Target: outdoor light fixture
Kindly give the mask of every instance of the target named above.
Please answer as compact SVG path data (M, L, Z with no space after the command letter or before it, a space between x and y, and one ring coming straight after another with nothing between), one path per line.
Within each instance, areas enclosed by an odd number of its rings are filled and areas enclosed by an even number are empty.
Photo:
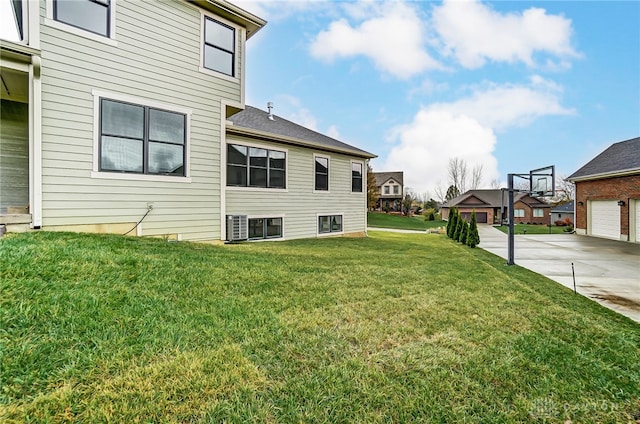
M585 204L581 201L579 201L578 204L578 206L582 206Z
M623 200L619 200L617 203L617 205L622 207L623 205L624 207L625 203Z

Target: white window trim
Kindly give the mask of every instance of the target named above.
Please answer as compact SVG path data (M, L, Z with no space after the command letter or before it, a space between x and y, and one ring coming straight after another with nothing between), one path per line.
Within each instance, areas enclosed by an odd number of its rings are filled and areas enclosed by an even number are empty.
M91 178L102 179L129 180L161 182L170 182L191 183L190 166L190 155L191 141L190 126L192 114L192 110L182 107L153 100L117 93L109 92L93 89L92 91L93 101L93 158ZM186 143L185 150L185 176L175 176L108 172L99 170L99 148L100 136L99 132L100 112L100 99L116 100L159 109L185 114L187 118L185 132Z
M247 241L252 243L255 242L264 242L281 241L285 240L285 214L280 214L269 214L268 216L262 215L247 215L247 225L249 219L264 219L281 218L282 222L282 236L278 237L258 239L252 239L254 240L248 239Z
M224 160L225 186L224 188L229 191L267 192L272 193L278 192L285 193L289 191L289 152L287 148L280 148L279 146L275 147L272 145L260 143L248 143L250 142L231 140L227 139L224 146L225 154ZM227 159L226 158L226 147L228 144L232 144L244 146L250 148L257 148L280 151L285 153L285 188L253 187L231 186L226 186ZM274 216L276 219L278 216Z
M54 19L54 7L53 0L46 0L46 16L44 20L45 25L77 35L86 38L113 46L117 46L116 35L116 0L111 0L109 22L109 36L104 36L58 21Z
M544 209L542 208L533 208L532 215L535 218L542 218L545 216ZM536 215L536 213L538 213L541 215ZM539 211L541 212L538 212Z
M222 17L200 9L201 16L200 19L200 33L199 56L199 71L202 73L224 79L236 83L243 81L245 57L244 50L246 36L243 28L232 22L227 20ZM231 76L204 67L204 48L205 26L205 16L225 24L235 29L236 36L235 41L234 67L235 75ZM242 97L242 103L244 103L244 94Z
M522 208L514 208L514 218L522 218L526 216L526 213L524 209ZM522 215L517 215L516 212L518 211L522 211Z
M342 212L328 212L326 213L317 213L316 216L315 223L316 229L316 233L317 237L322 237L338 235L344 235L345 221L345 214ZM342 227L341 231L337 232L333 232L321 233L319 227L319 217L324 216L335 216L339 214L342 218Z
M327 194L331 192L331 176L332 172L331 167L331 157L325 154L313 153L312 174L312 181L313 193ZM316 173L315 166L317 157L326 158L328 162L327 188L327 190L316 190L315 185L316 187Z
M363 161L353 160L351 160L351 168L354 163L356 164L360 164L361 166L361 176L362 180L361 185L361 190L360 192L356 192L352 190L352 169L349 170L350 175L349 176L349 181L350 185L349 189L350 193L356 195L360 194L361 195L365 194L366 190L366 170L365 165Z

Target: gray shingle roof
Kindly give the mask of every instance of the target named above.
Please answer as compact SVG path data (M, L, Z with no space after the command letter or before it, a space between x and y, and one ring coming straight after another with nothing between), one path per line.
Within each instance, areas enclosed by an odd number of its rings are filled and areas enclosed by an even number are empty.
M574 211L574 202L573 200L569 202L561 205L559 205L551 209L551 212L562 213L573 213Z
M273 120L269 119L269 113L254 107L246 105L245 109L235 114L227 119L233 123L233 126L227 126L227 131L233 132L234 128L246 129L268 135L276 140L284 143L301 145L311 147L350 154L361 157L368 158L373 158L377 156L370 153L330 137L317 132L275 115Z
M442 207L446 208L465 205L469 207L475 206L494 207L501 207L504 203L505 207L508 203L508 193L504 191L504 197L501 189L479 189L475 190L470 190L459 196L443 204ZM525 193L515 193L514 202L521 201L529 206L548 207L549 205L534 198ZM474 198L483 203L478 203L477 201L467 202Z
M590 177L598 178L605 177L610 174L625 173L631 171L636 171L640 174L640 137L631 139L613 144L567 178L570 181L586 179Z
M380 186L386 182L390 179L392 179L397 182L403 185L403 171L399 171L395 172L373 172L377 186Z

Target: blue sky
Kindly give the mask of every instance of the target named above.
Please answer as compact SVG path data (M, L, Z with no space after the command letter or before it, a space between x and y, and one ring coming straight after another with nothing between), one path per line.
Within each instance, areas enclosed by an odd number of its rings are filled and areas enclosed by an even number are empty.
M266 27L248 41L246 76L246 103L266 110L268 100L276 104L273 113L378 155L372 164L375 171L405 171L405 184L418 193L435 197L435 192L447 184L447 165L450 158L463 158L470 167L482 165L485 187L494 180L506 182L506 175L554 164L558 175L566 177L612 143L640 136L640 1L505 1L491 2L469 1L340 1L235 1L238 5L269 21Z

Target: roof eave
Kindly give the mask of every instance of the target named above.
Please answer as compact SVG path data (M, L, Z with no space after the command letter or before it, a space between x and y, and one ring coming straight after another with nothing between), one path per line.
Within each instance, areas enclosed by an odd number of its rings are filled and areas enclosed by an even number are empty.
M576 177L570 176L567 179L568 181L573 182L587 181L592 180L619 177L637 174L640 174L640 168L632 168L632 169L601 173L580 176Z
M267 21L225 0L187 0L206 10L208 10L245 27L247 31L247 39L251 38L254 35L262 28L266 25Z
M230 125L227 125L226 130L229 133L241 136L256 138L265 141L276 141L285 144L314 148L319 150L347 154L353 156L369 159L375 158L378 156L368 152L355 150L345 149L325 145L295 138L247 128Z

